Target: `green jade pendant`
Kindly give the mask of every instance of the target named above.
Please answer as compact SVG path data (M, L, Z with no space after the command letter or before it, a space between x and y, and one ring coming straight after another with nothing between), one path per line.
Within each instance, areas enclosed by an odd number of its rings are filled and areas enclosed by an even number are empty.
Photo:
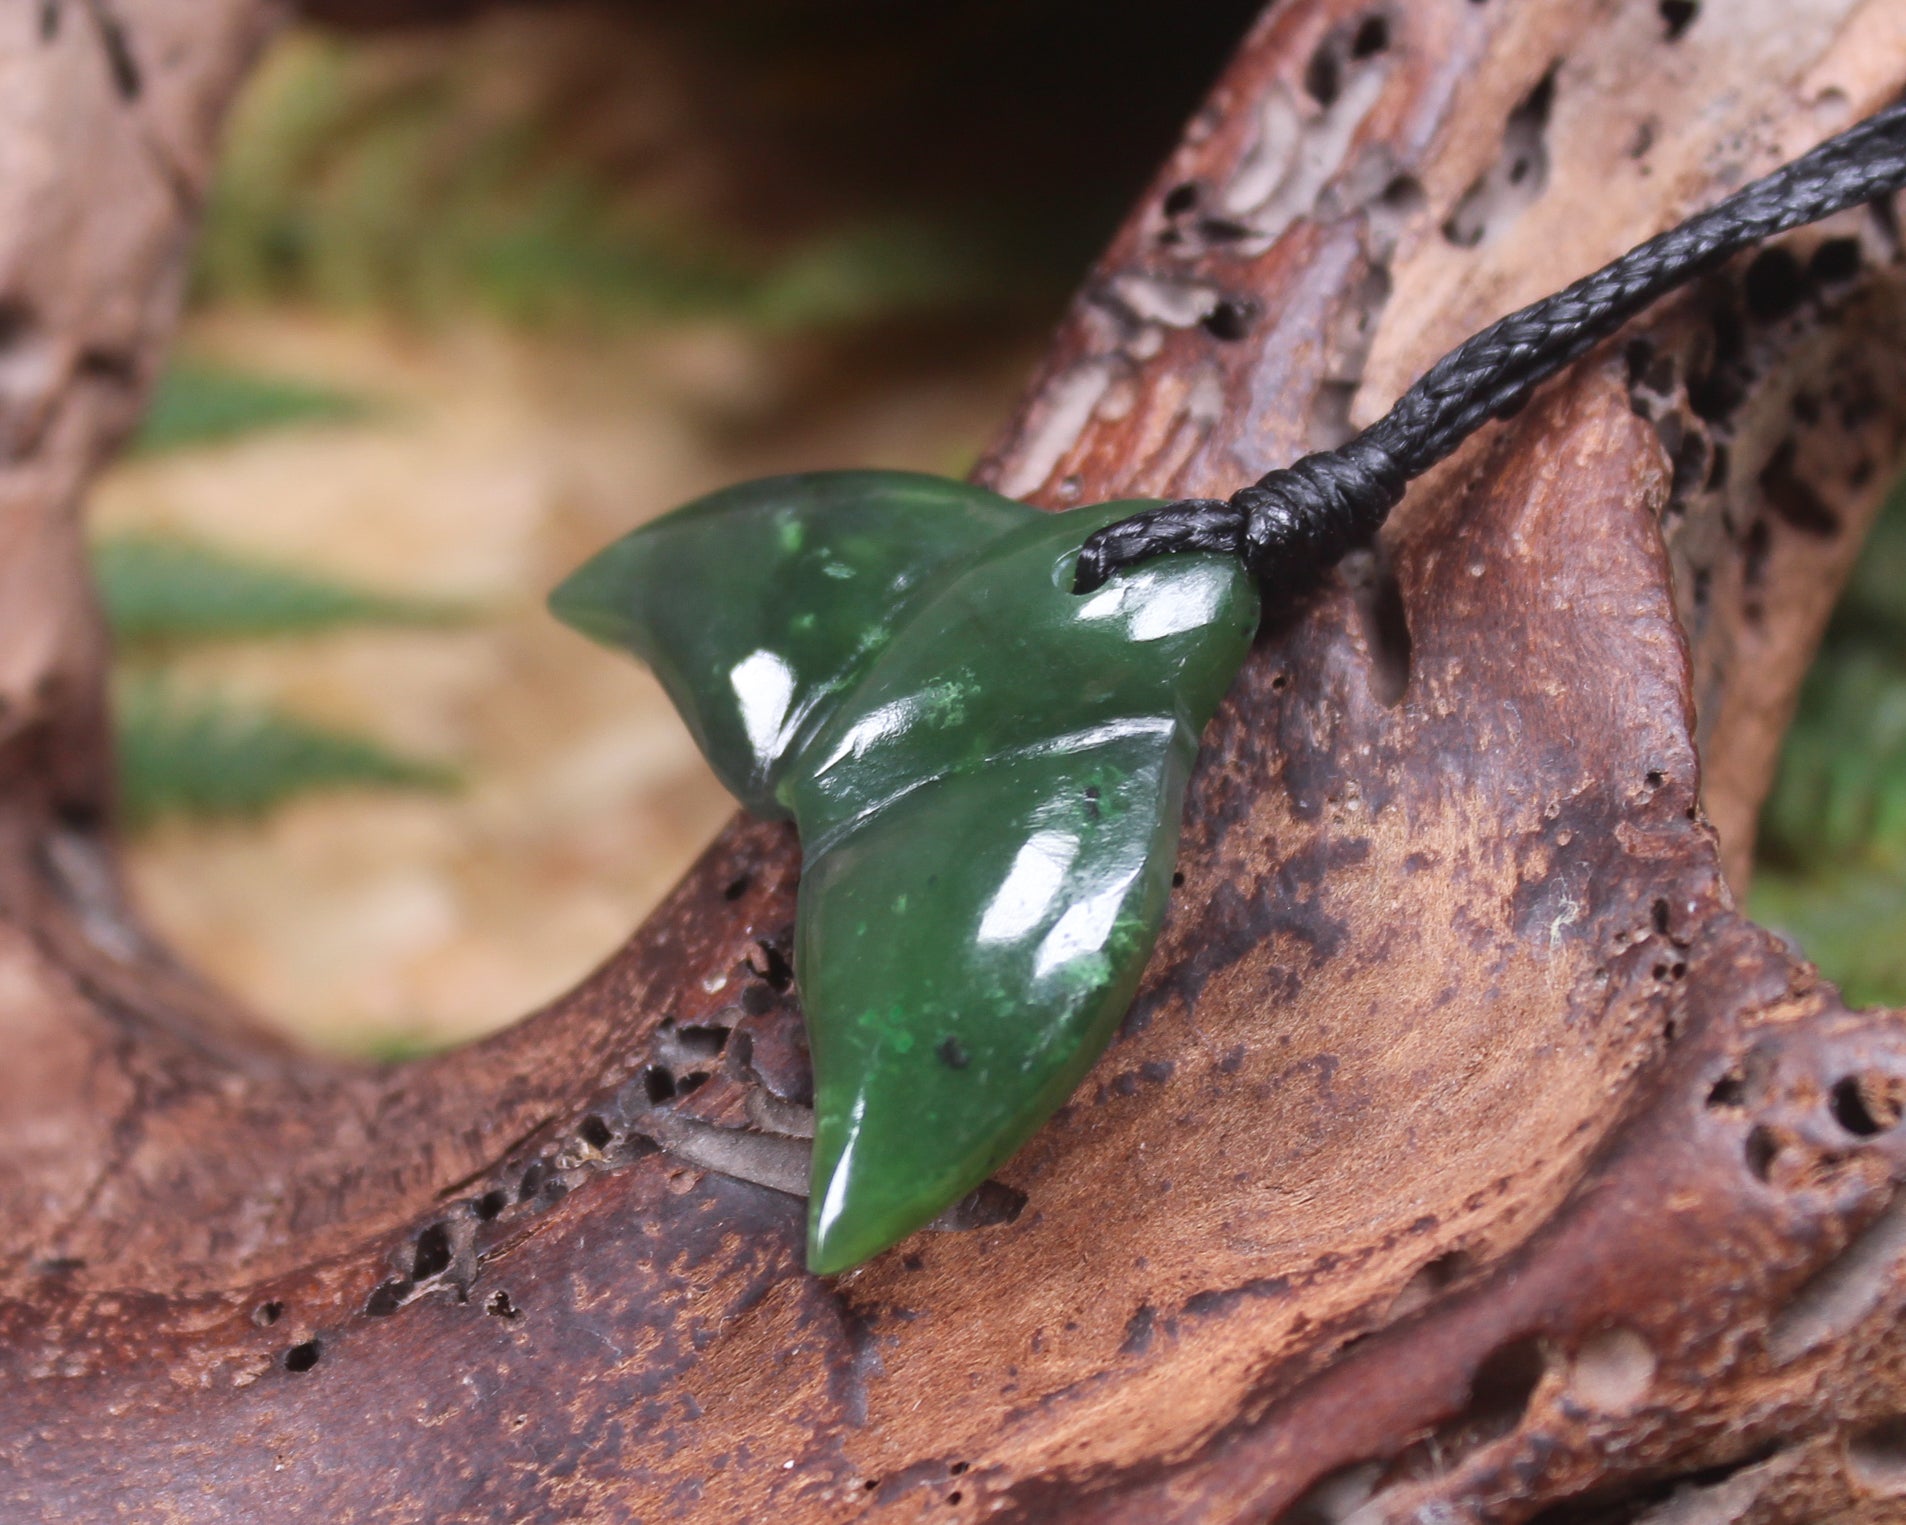
M816 1116L806 1261L814 1273L839 1272L892 1245L968 1193L1009 1157L1071 1092L1108 1042L1134 994L1168 900L1185 787L1202 730L1241 664L1257 621L1257 592L1235 560L1213 555L1167 556L1121 573L1087 596L1072 593L1075 555L1089 533L1149 505L1124 501L1049 515L969 485L906 473L849 470L755 481L698 500L608 546L555 591L552 611L588 636L632 652L655 669L720 778L752 812L795 820L803 846L794 961L814 1066Z

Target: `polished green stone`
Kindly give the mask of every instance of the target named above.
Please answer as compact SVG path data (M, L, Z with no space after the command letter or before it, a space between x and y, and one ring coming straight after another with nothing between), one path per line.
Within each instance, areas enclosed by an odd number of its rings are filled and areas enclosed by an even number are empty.
M551 612L589 637L633 653L656 673L720 779L751 811L774 818L789 813L775 795L787 762L837 695L888 641L938 571L965 560L1034 511L983 489L918 473L838 470L757 480L707 495L615 541L572 574L550 597Z
M1229 558L1181 555L1123 572L1089 596L1071 592L1075 554L1089 532L1143 506L1120 502L1048 516L956 484L935 484L955 521L913 544L928 487L884 473L837 473L750 486L747 514L709 513L706 500L614 546L615 571L591 563L562 590L558 613L655 661L720 770L794 815L804 847L795 962L815 1066L816 1113L807 1262L818 1272L839 1271L892 1244L974 1188L1027 1138L1074 1087L1110 1038L1137 985L1168 895L1186 779L1201 731L1243 659L1258 612L1250 580ZM891 605L836 598L811 574L791 592L772 570L849 534L874 538L852 563L894 590ZM761 652L785 664L800 713L767 746L750 726L734 667ZM761 604L708 614L725 561L749 564ZM778 534L777 497L799 504L800 541ZM898 488L883 532L875 522L886 482ZM837 522L823 504L831 497L846 505Z

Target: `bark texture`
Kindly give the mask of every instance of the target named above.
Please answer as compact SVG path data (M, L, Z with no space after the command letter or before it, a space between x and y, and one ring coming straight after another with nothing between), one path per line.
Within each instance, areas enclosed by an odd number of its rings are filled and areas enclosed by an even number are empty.
M1856 1013L1731 901L1795 688L1906 428L1906 290L1892 209L1856 212L1736 263L1606 346L1411 492L1383 543L1310 604L1275 617L1206 740L1167 929L1127 1028L1078 1095L960 1219L832 1282L800 1271L798 1179L806 1072L786 955L798 856L786 830L738 822L619 955L567 999L470 1050L372 1073L277 1053L176 971L119 906L105 835L99 631L84 588L74 507L87 473L130 420L169 322L218 113L271 14L254 0L21 0L0 10L0 1023L0 1506L8 1520L842 1520L1790 1522L1906 1520L1905 1034L1896 1013ZM1882 104L1906 83L1906 30L1894 1L1283 0L1256 29L1082 293L983 476L1046 503L1224 488L1368 419L1449 344Z

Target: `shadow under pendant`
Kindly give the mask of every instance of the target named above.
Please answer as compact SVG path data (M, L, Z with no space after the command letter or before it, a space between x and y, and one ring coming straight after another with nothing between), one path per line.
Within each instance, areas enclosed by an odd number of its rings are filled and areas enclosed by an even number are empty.
M1258 619L1258 593L1233 556L1168 556L1119 573L1088 595L1073 592L1078 550L1089 534L1150 506L1129 500L1049 515L967 484L908 473L846 470L754 481L700 499L616 541L574 573L550 598L558 618L652 666L723 783L755 814L794 819L803 846L794 967L813 1057L816 1114L806 1254L812 1272L839 1272L894 1244L972 1189L1015 1152L1075 1087L1117 1029L1155 941L1169 893L1184 793L1201 732L1241 665Z

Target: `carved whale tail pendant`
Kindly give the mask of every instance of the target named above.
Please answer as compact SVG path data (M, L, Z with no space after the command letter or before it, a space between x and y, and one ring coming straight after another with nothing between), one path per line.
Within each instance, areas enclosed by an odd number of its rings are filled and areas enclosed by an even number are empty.
M803 844L794 965L814 1063L816 1121L806 1263L816 1273L838 1272L892 1245L970 1191L1013 1154L1074 1088L1117 1029L1159 930L1170 885L1184 792L1201 733L1245 656L1258 614L1254 586L1232 558L1190 554L1151 561L1082 596L1072 592L1075 555L1088 534L1147 505L1128 501L1048 515L969 485L902 472L844 471L769 479L713 493L629 534L580 567L550 598L557 617L652 666L721 779L751 811L795 820Z

